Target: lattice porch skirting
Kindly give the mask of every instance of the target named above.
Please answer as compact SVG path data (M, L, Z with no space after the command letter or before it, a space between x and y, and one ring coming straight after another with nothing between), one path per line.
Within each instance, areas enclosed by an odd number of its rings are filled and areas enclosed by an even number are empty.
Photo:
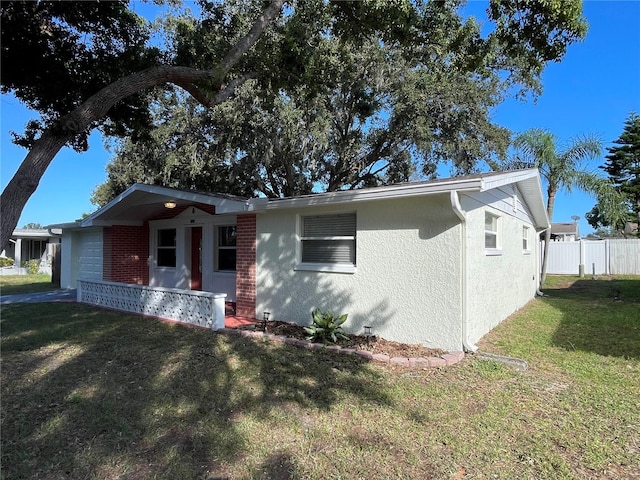
M162 318L210 328L216 330L224 327L225 305L226 294L158 287L153 287L105 281L91 280L78 280L77 301L103 307Z

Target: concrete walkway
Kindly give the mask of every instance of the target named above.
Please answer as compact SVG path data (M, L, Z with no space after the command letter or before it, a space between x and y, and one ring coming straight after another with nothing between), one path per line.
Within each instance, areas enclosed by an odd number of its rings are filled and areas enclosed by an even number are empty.
M59 289L57 290L24 294L4 295L0 296L0 304L25 303L59 302L72 302L76 301L77 292L76 289Z

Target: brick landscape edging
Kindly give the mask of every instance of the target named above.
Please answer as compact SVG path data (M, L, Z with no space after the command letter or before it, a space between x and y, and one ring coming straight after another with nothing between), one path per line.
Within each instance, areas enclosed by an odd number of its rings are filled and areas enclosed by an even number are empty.
M357 350L350 348L345 348L335 345L327 346L323 344L310 342L292 337L280 336L274 334L257 331L224 328L216 331L230 335L264 340L291 345L311 350L324 349L341 354L356 355L366 360L409 368L433 368L449 366L459 363L465 356L464 352L460 351L447 353L437 357L414 357L410 358L402 357L391 357L385 354L374 354L365 350Z

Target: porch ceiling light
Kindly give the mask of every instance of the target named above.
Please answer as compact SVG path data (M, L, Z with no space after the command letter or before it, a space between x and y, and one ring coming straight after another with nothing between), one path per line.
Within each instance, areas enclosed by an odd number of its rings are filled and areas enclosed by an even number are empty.
M176 203L175 201L168 201L164 203L164 207L170 209L171 209L175 208L177 204Z

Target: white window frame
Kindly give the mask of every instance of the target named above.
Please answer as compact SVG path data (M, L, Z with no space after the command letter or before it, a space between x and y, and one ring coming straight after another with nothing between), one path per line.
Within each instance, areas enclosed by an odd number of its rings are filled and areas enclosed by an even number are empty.
M171 269L175 270L177 267L177 256L178 232L177 228L173 226L167 227L160 227L156 228L154 233L155 239L155 251L154 255L156 268L163 269ZM175 262L173 266L167 265L159 265L159 250L173 250L174 254L174 262ZM160 245L159 240L160 232L167 230L174 230L175 238L173 245Z
M523 225L522 231L523 251L524 254L529 254L531 253L530 246L530 229L527 225Z
M485 224L484 235L485 255L490 256L498 255L502 255L501 234L501 217L494 213L489 211L485 211ZM495 230L491 230L487 229L487 217L495 218ZM487 246L487 235L495 237L495 246L491 247Z
M356 268L357 254L356 250L357 246L356 238L357 230L357 219L356 212L335 212L331 213L298 215L297 262L293 269L296 271L311 271L341 273L356 273ZM307 240L324 241L328 242L349 240L353 242L354 263L334 263L328 262L324 263L302 262L304 243ZM353 235L331 236L305 236L304 223L306 218L317 217L324 217L341 216L344 215L354 215L354 228Z
M236 246L222 246L219 241L220 229L225 228L232 227L236 228L236 236L237 234L237 226L234 224L225 224L223 225L215 225L214 230L215 231L214 238L215 248L214 267L214 271L224 273L224 272L235 273L237 270L237 236L236 239ZM219 260L219 250L236 250L236 266L233 270L225 269L224 270L220 269Z

